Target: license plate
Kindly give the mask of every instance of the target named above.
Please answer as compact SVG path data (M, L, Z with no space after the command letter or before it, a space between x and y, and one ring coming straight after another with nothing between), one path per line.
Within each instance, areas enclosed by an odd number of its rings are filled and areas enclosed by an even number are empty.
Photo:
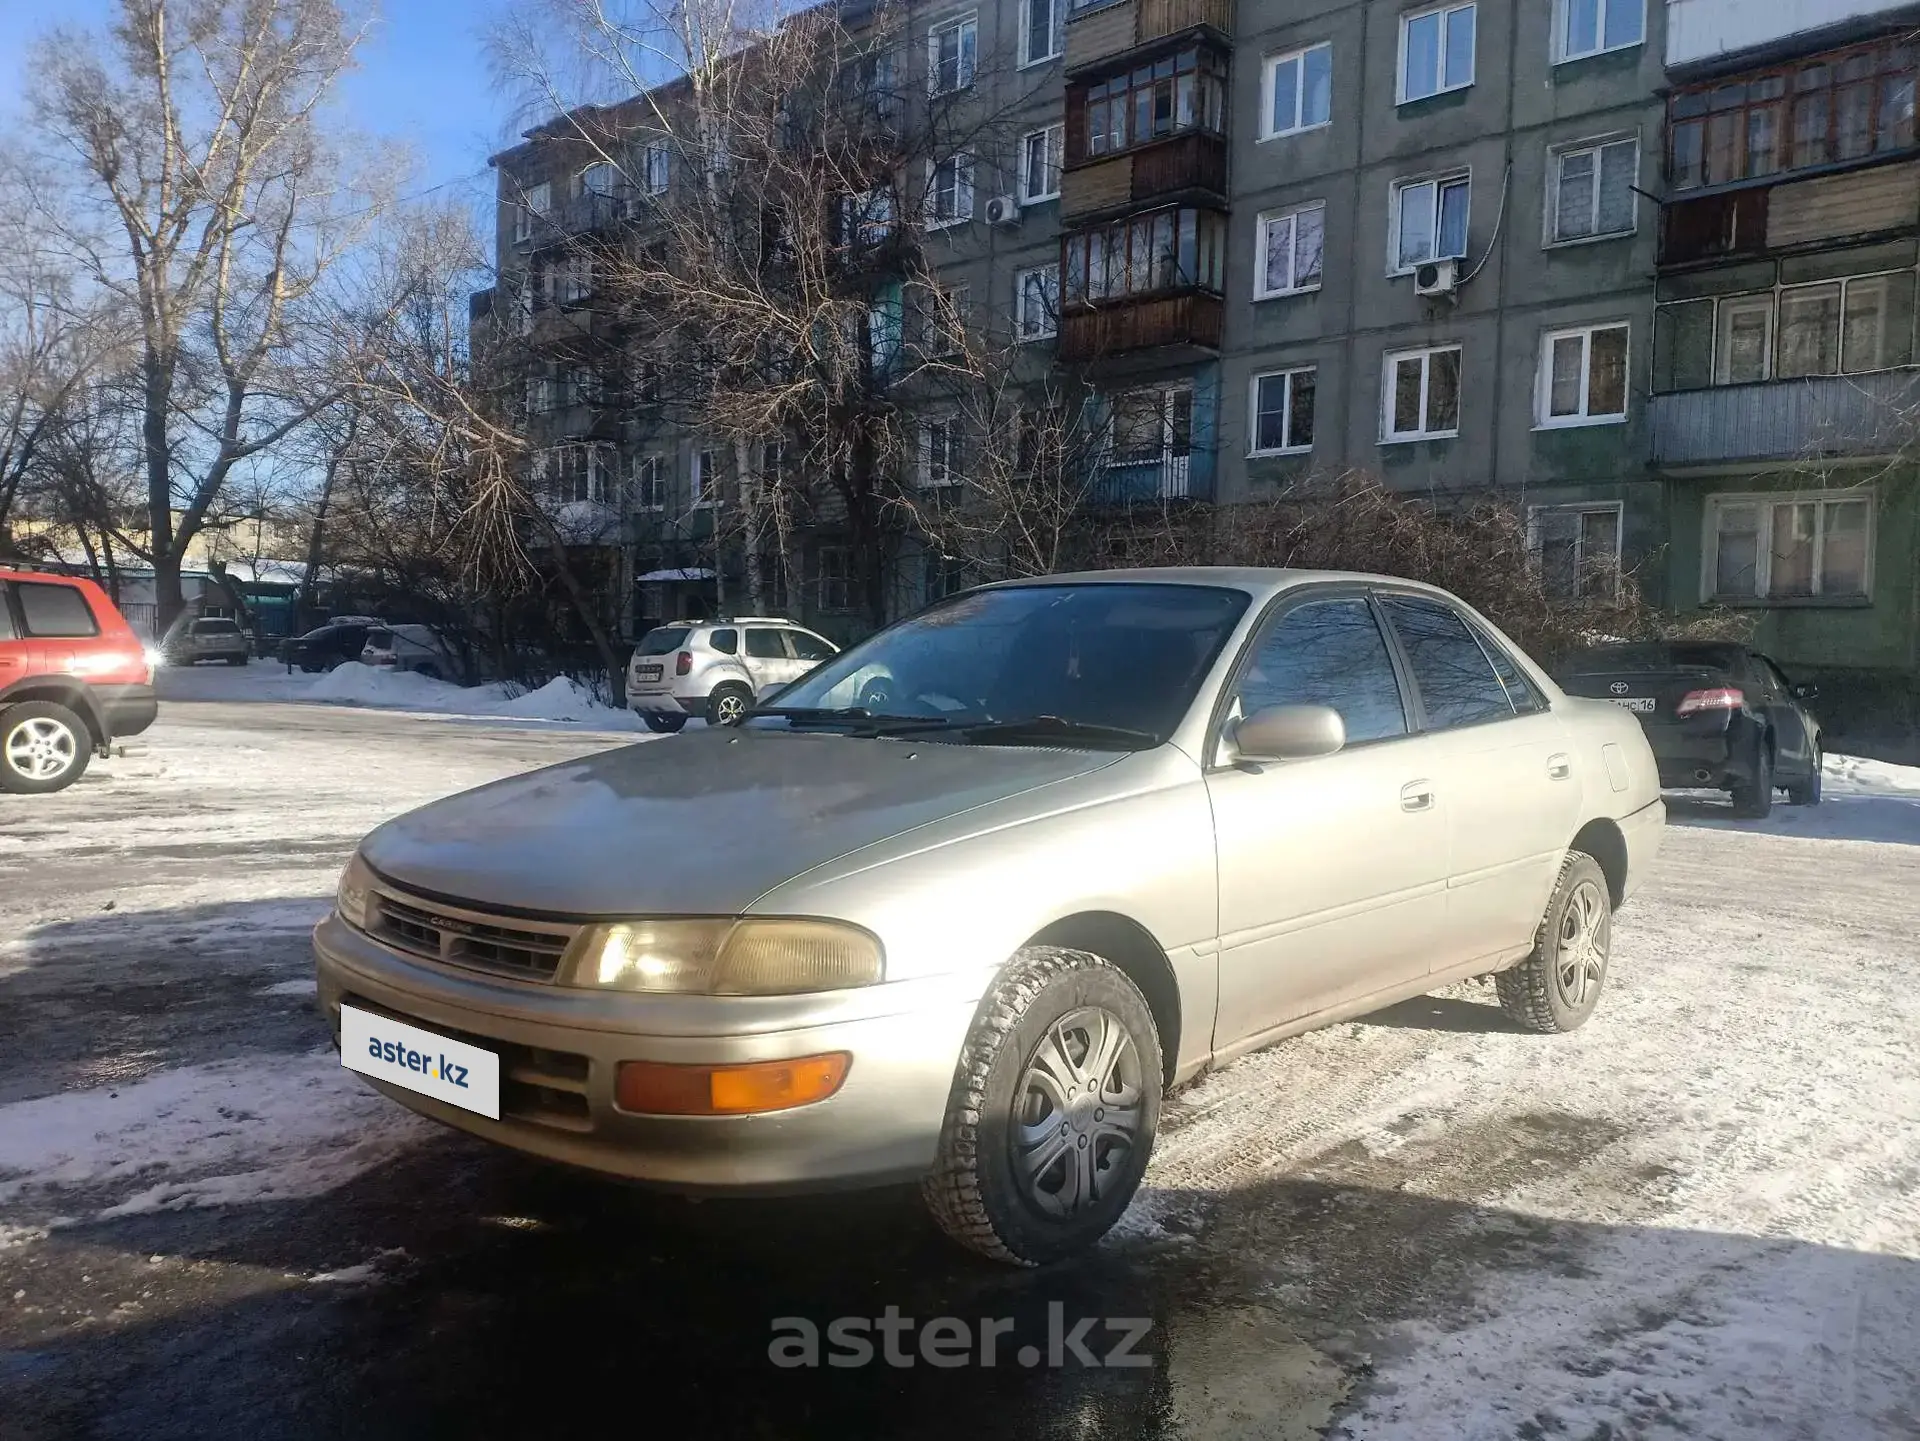
M343 1004L341 1008L341 1052L343 1065L360 1073L497 1120L500 1116L500 1062L495 1052Z
M662 667L658 665L638 666L635 671L636 678L643 680L656 681L660 679L662 674Z
M1648 714L1655 712L1657 703L1655 698L1610 698L1612 703L1629 711L1637 713Z

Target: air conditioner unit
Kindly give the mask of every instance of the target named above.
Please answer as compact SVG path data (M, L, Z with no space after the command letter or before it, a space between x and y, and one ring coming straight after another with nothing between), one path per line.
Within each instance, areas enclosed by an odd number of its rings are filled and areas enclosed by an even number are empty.
M1414 273L1414 287L1417 295L1427 297L1453 296L1458 286L1458 262L1453 259L1442 259L1417 266Z
M1009 195L992 197L987 201L985 214L987 222L992 225L1005 226L1015 226L1020 223L1021 209L1016 197Z

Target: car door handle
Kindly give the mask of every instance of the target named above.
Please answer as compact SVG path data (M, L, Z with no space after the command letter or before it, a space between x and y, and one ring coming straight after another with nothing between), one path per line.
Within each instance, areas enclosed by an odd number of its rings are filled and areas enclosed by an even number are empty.
M1564 753L1557 753L1548 757L1547 762L1547 773L1550 779L1558 780L1567 779L1572 774L1572 769L1570 757Z
M1418 780L1406 784L1400 791L1400 805L1404 811L1417 812L1431 809L1435 803L1435 794L1430 781Z

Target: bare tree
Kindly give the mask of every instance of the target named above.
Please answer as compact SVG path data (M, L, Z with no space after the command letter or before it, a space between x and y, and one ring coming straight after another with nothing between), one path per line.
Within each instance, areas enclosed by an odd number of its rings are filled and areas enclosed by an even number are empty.
M352 57L357 38L335 0L119 0L117 19L106 35L54 34L35 50L34 123L45 145L84 176L87 208L63 236L85 260L93 282L128 305L137 320L148 541L163 629L183 608L180 568L188 547L211 520L233 473L286 437L335 396L285 372L297 315L373 209L370 196L351 194L338 146L321 122L321 107Z

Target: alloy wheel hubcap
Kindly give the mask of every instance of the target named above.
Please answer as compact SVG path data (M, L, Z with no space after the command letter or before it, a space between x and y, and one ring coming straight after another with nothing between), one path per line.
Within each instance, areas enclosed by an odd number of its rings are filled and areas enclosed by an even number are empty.
M1563 1001L1571 1008L1580 1008L1602 981L1607 961L1606 913L1604 900L1595 881L1587 880L1576 887L1563 914L1559 930L1556 974Z
M1015 1173L1033 1204L1044 1214L1063 1219L1077 1215L1104 1199L1138 1140L1144 1095L1138 1050L1127 1027L1112 1012L1098 1006L1079 1009L1057 1020L1031 1057L1016 1092L1010 1142Z
M50 718L34 718L19 723L7 734L4 751L8 767L27 780L44 781L57 778L73 765L77 752L77 743L73 732L63 724Z
M732 724L741 719L745 711L745 704L736 696L729 695L721 697L717 707L719 718L723 724Z

